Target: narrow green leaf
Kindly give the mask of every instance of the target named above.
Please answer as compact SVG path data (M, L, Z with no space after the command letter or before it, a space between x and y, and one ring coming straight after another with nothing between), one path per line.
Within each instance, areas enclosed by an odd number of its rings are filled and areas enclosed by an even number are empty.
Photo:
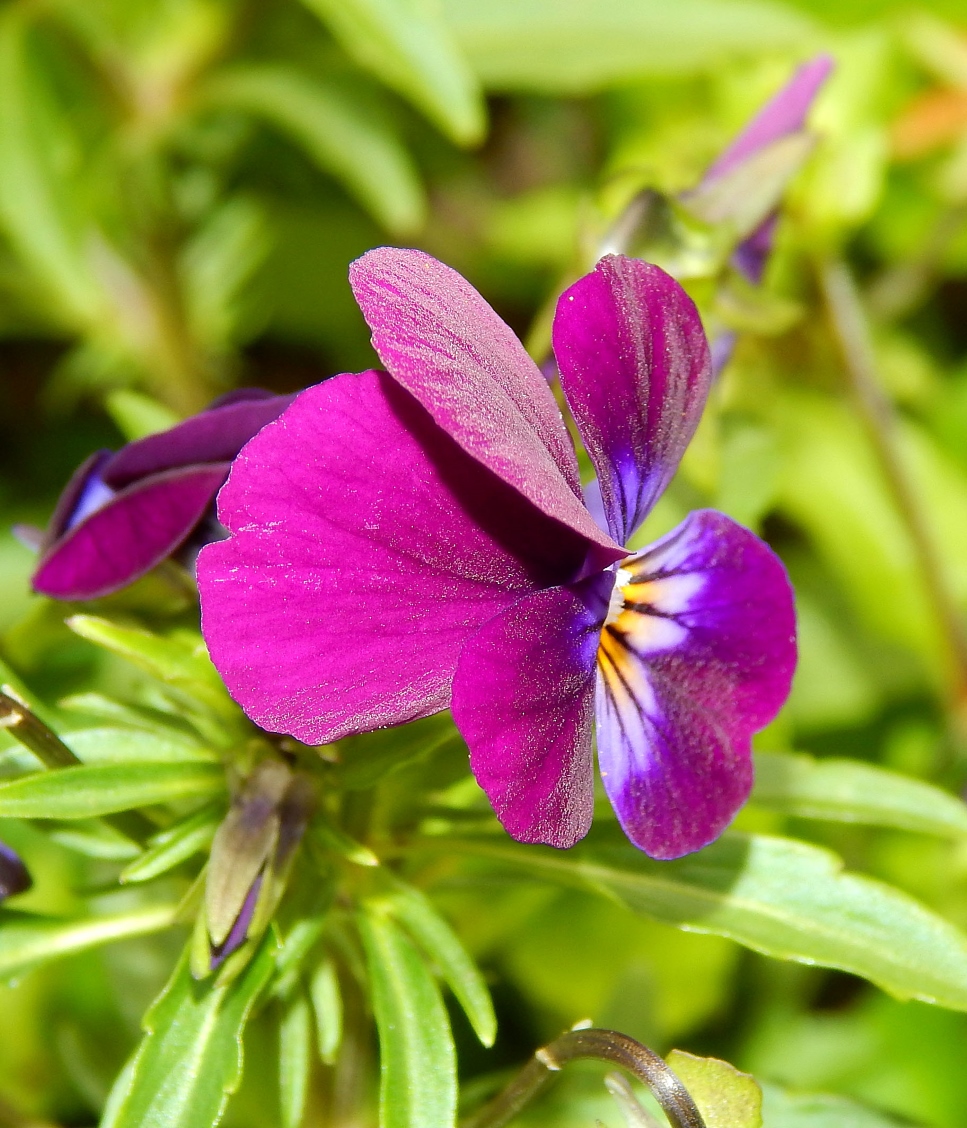
M141 856L142 850L132 839L119 832L106 822L93 820L84 822L73 822L61 827L54 827L48 830L49 837L64 846L90 857L127 861Z
M148 881L168 871L187 859L206 849L214 838L221 813L221 807L207 806L195 814L152 838L147 849L121 872L119 879L122 883L132 883Z
M656 862L646 857L609 828L594 833L593 840L565 855L535 847L447 841L446 848L505 862L519 870L612 897L636 912L688 930L726 936L770 956L839 968L866 978L898 997L922 999L959 1010L967 1010L967 936L899 890L865 877L842 872L840 860L831 852L799 841L761 835L728 834L704 850L674 862Z
M171 409L145 394L129 389L117 389L107 394L104 401L107 411L127 441L132 442L152 434L164 431L178 424L181 420Z
M799 47L814 31L809 20L784 5L763 0L612 0L487 0L443 0L443 15L482 81L490 88L509 88L580 94L646 74L695 73L731 54L780 47Z
M882 768L852 760L840 759L818 760L806 754L763 753L755 755L756 779L752 800L755 804L801 817L892 827L941 836L959 837L967 834L967 806L959 798L929 784Z
M188 762L184 763L133 763L71 767L27 776L0 785L0 816L31 818L87 818L184 798L211 794L225 788L225 776L222 767L212 764Z
M342 999L335 962L327 956L319 963L312 976L310 983L310 991L316 1023L317 1044L321 1060L326 1064L331 1065L335 1062L342 1041L343 1021Z
M237 1090L242 1074L242 1036L250 1011L272 975L276 948L275 940L268 936L241 976L224 985L210 979L200 982L192 979L185 952L170 981L143 1020L146 1033L130 1067L122 1073L108 1101L111 1114L102 1120L101 1128L207 1128L219 1123L230 1095Z
M339 829L319 818L315 823L313 829L316 838L326 847L347 860L364 867L377 867L381 864L378 856L370 849L349 836Z
M380 1044L381 1073L380 1096L380 1128L449 1128L454 1124L457 1092L455 1051L444 1005L437 984L417 951L390 919L372 909L361 912L358 922L365 950Z
M289 135L324 170L340 180L367 210L392 233L403 235L417 231L424 220L425 198L417 169L400 137L382 115L361 104L357 92L342 87L336 80L315 78L284 64L249 64L221 72L206 85L204 97L215 104L232 106L257 115Z
M667 1063L686 1087L702 1115L707 1128L762 1128L762 1092L754 1078L720 1059L699 1057L679 1050L674 1050L667 1056Z
M396 920L405 927L439 969L444 979L463 1008L478 1037L484 1046L492 1046L496 1036L496 1020L489 991L481 973L447 922L440 916L427 898L417 888L401 884L395 892L381 901Z
M36 965L110 942L163 930L175 923L176 905L161 905L115 915L67 921L47 918L10 910L0 910L0 978L7 979L21 975Z
M461 144L473 144L482 138L485 126L484 102L476 78L457 45L449 29L435 8L423 0L303 0L324 21L349 54L362 66L410 100L455 141Z
M96 317L101 294L84 256L84 223L78 212L79 194L75 184L79 144L51 90L47 73L38 64L31 40L30 12L19 5L8 5L0 18L0 219L11 242L44 286L56 317L70 325L87 327Z
M280 1020L279 1035L279 1079L281 1122L282 1128L298 1128L303 1120L307 1101L311 1063L311 1019L309 1003L304 994L300 992L287 1004Z
M124 626L96 616L75 615L66 620L67 625L78 635L123 657L186 697L210 709L220 716L236 717L237 711L209 657L203 639L196 630L176 630L165 636L153 634L143 629Z
M63 740L79 758L87 764L106 764L130 762L164 762L213 761L218 759L218 753L199 742L172 730L165 732L107 726L80 730L64 734Z

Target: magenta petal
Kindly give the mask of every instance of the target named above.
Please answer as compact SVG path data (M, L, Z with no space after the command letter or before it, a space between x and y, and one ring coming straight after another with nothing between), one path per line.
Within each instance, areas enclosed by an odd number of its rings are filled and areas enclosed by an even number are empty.
M350 266L352 290L372 331L373 346L392 376L410 392L463 449L520 492L544 512L610 549L610 539L596 526L581 503L577 461L568 433L546 380L514 334L474 288L455 271L422 252L383 247L370 251Z
M100 473L105 465L112 457L112 451L102 449L92 454L77 468L61 493L43 536L39 550L42 555L71 524L80 503L93 484L101 481Z
M111 487L119 489L143 477L181 466L212 462L223 462L232 460L243 445L264 426L276 418L292 402L293 396L277 396L264 394L258 389L244 389L237 393L229 393L223 405L211 407L166 431L153 434L127 445L105 463L102 469L104 480Z
M610 255L565 292L558 302L553 329L553 342L564 392L598 476L609 529L616 540L625 543L647 514L672 477L701 416L711 382L711 364L707 342L696 307L677 282L659 268L636 259Z
M168 471L127 487L60 538L44 555L33 578L34 590L55 598L69 600L92 600L117 590L141 576L173 552L191 532L213 500L226 475L227 462Z
M804 128L809 111L818 92L835 64L829 55L821 55L800 67L789 82L769 101L707 171L703 183L727 174L748 158L768 145Z
M533 588L568 582L584 568L590 545L584 538L547 516L463 451L410 394L383 372L340 375L301 394L287 411L242 450L219 497L218 513L233 536L203 549L197 567L205 636L215 663L235 698L256 723L313 744L430 714L449 705L451 680L463 641L484 622Z
M612 578L608 572L573 586L553 588L527 596L485 625L466 643L454 677L452 710L455 723L469 746L471 768L507 832L518 841L542 843L560 848L571 847L589 831L593 810L593 760L591 733L594 708L595 658Z
M670 859L698 849L719 835L746 799L752 783L750 736L773 719L787 697L796 660L794 600L783 565L767 545L722 514L708 510L694 513L673 532L623 565L624 611L605 628L600 659L597 699L597 739L600 768L606 790L628 838L654 858Z

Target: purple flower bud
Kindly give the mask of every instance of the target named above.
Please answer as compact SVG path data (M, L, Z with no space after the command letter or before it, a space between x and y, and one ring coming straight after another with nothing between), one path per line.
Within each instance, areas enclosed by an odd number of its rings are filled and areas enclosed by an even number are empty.
M14 850L0 842L0 901L29 889L32 885L32 879L23 862Z
M277 396L259 389L241 389L218 399L204 411L169 429L129 444L116 453L104 449L92 455L76 471L61 496L39 546L40 560L32 580L35 591L58 599L85 600L109 595L139 578L168 557L181 552L190 567L202 545L223 535L213 515L213 499L226 478L231 461L246 442L290 404L294 396Z

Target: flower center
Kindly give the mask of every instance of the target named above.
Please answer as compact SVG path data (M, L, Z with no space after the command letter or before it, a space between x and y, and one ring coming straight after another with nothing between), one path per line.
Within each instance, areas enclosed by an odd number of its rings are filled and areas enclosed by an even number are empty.
M610 598L607 615L604 625L604 629L614 623L624 610L625 604L625 589L634 579L632 571L625 567L619 567L615 573L615 583Z

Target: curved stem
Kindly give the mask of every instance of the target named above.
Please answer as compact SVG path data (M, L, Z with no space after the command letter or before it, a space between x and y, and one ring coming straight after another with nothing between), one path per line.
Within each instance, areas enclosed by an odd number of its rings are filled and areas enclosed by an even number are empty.
M582 1059L600 1060L627 1070L646 1085L664 1110L673 1128L706 1128L703 1119L685 1086L660 1057L645 1046L626 1035L606 1029L590 1028L569 1031L538 1051L503 1091L465 1122L461 1128L501 1128L547 1087L557 1073L569 1062Z
M967 699L967 628L949 584L942 560L913 483L904 464L899 444L899 432L895 409L880 384L868 320L854 279L847 265L841 259L829 259L819 263L819 280L835 336L841 352L854 396L881 464L885 479L909 534L945 646L952 671L951 704L958 720Z

